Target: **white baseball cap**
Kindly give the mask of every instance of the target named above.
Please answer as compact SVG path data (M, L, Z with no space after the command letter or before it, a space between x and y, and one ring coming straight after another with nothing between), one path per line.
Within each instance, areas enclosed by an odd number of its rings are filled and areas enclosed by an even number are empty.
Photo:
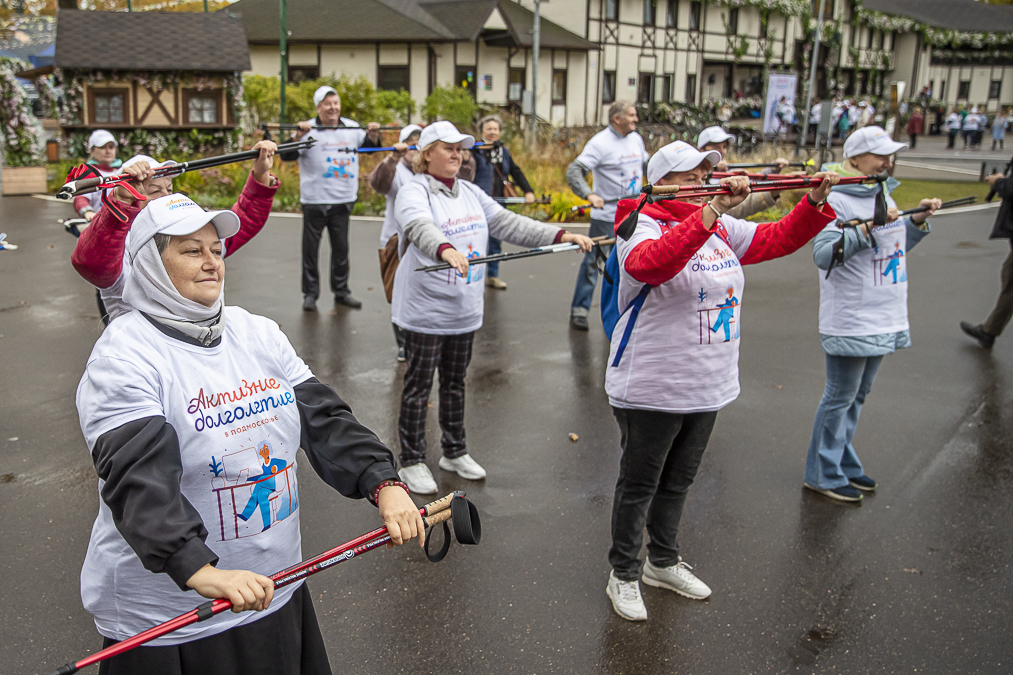
M422 131L422 127L418 125L414 124L410 124L401 129L399 136L399 142L404 143L413 133Z
M167 160L160 162L149 156L141 154L132 157L125 162L120 167L121 171L141 161L147 162L152 169L159 168L165 166L173 166L176 162L172 160Z
M867 126L852 133L844 143L844 157L849 158L868 153L887 156L908 150L908 144L893 141L889 134L880 126Z
M211 222L215 225L219 238L223 240L235 235L240 230L240 219L232 210L206 211L187 196L180 194L172 194L151 201L136 217L128 233L127 246L129 255L132 261L143 245L153 238L154 234L179 235L192 234Z
M93 132L90 136L88 142L88 150L94 147L101 147L111 142L118 146L118 144L115 138L109 131L100 129Z
M713 166L723 159L719 151L699 151L688 143L681 141L676 141L663 147L652 156L648 164L647 175L650 183L655 184L670 172L681 172L693 170L704 161L709 161Z
M728 133L719 126L714 126L704 129L700 134L697 143L697 148L702 148L709 143L721 143L729 140L733 140L735 136Z
M457 143L461 143L462 149L470 149L474 144L474 136L463 134L449 121L439 121L429 125L422 131L418 145L419 149L423 149L437 141L441 141L452 144Z
M313 98L314 106L318 106L328 95L332 94L337 95L337 91L332 87L324 85L318 88L314 93Z

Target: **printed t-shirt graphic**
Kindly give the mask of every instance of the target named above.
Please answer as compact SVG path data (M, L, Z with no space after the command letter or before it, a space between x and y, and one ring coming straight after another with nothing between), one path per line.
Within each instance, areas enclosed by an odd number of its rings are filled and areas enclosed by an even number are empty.
M603 209L591 209L591 218L614 221L617 204L613 201L638 193L642 183L643 165L650 157L646 150L642 137L635 131L621 138L611 127L607 127L589 140L576 160L591 170L593 179L592 191L607 202Z
M672 412L696 412L718 410L734 400L739 393L738 362L744 277L739 259L748 249L756 230L756 224L724 215L714 233L674 278L651 289L645 300L619 363L613 366L621 341L612 339L606 377L606 390L612 406ZM619 308L626 308L644 285L625 272L625 261L630 252L641 242L657 239L677 223L661 222L642 214L631 240L616 242L620 265ZM622 336L630 317L630 312L624 312L613 334Z
M484 313L484 284L485 266L472 267L468 275L462 276L454 269L431 273L416 272L415 268L436 263L408 242L395 276L392 303L392 321L402 328L421 333L447 335L471 332L481 327ZM488 240L488 220L502 208L478 187L466 181L457 180L458 197L454 198L442 191L430 192L428 176L416 175L399 189L395 204L396 220L402 227L418 219L432 220L456 250L471 258L486 256Z
M354 202L357 198L359 167L357 150L366 138L367 132L355 122L346 118L339 118L346 129L313 129L304 136L303 140L313 139L317 142L311 147L299 151L300 190L300 201L304 204L333 204ZM316 120L310 123L316 128Z
M179 485L184 498L195 508L209 533L206 543L220 558L219 569L249 569L267 576L301 560L296 457L302 428L293 388L313 375L274 322L236 307L226 307L226 327L220 344L210 349L188 344L165 335L135 310L111 323L97 343L80 384L77 397L83 433L90 449L103 434L128 422L149 417L164 417L179 439L182 472ZM82 573L82 599L101 634L118 641L193 608L203 600L193 592L182 592L167 575L148 572L117 529L109 507L101 499ZM260 613L244 612L189 626L153 642L165 646L211 635L259 617ZM296 588L279 589L268 613L284 605ZM253 501L249 520L239 519Z
M827 279L824 271L819 271L820 296L819 331L822 335L854 337L892 333L908 330L906 251L907 245L907 218L902 218L872 230L877 246L861 249L842 266L836 267ZM836 210L840 222L856 218L871 218L874 206L873 198L860 198L832 191L827 202ZM835 221L824 230L840 234ZM887 195L887 207L897 206L891 196Z

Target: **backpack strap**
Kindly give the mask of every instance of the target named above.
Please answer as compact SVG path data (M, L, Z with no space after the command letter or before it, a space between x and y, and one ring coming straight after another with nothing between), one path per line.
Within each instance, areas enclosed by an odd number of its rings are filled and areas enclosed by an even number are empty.
M636 320L649 292L654 287L649 284L644 284L637 296L632 300L623 313L630 312L630 316L621 339L615 358L610 366L617 367L620 361L631 336Z

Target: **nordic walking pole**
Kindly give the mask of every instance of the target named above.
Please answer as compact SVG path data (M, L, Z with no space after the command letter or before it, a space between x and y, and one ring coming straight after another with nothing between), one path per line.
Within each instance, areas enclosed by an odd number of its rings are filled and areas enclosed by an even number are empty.
M231 608L232 604L228 599L219 598L205 602L192 610L78 661L63 665L49 675L70 675L83 668L119 655L157 638L198 622L203 621ZM283 587L390 542L386 527L382 527L271 576L275 589ZM462 532L456 528L460 522L466 528L470 525L474 535L471 543L477 544L482 532L476 510L464 497L464 493L454 492L419 509L428 528L453 518L458 539L462 542ZM461 509L455 509L455 504L460 504ZM465 522L470 516L471 522Z
M944 209L960 207L974 204L977 200L977 196L969 196L942 203L937 211ZM837 227L841 229L852 227L856 228L865 225L873 224L873 219L866 219L856 218L849 221L838 223ZM924 212L929 210L929 206L920 206L898 212L898 217Z
M250 150L183 162L157 168L152 171L151 177L155 178L176 176L187 172L196 171L228 164L257 159L260 155L260 149ZM61 187L57 195L59 199L69 200L74 197L120 186L132 192L134 198L144 201L145 197L136 192L130 184L134 180L132 176L125 174L117 174L100 178L90 178L70 181ZM313 146L314 138L309 140L277 145L276 153L305 149Z
M514 252L508 252L475 258L468 261L469 267L484 264L550 254L558 252L580 250L579 245L574 243L560 243ZM451 265L445 261L434 265L418 267L414 271L430 272L451 269ZM615 243L615 238L597 237L592 239L596 246L611 245Z

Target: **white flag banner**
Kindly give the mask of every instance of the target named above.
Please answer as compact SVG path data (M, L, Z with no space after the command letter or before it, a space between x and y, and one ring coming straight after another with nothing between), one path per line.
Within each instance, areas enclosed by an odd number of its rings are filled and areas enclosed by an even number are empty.
M790 117L793 113L798 80L797 74L771 72L768 78L763 132L768 133L777 133L785 130L786 125L790 123Z

